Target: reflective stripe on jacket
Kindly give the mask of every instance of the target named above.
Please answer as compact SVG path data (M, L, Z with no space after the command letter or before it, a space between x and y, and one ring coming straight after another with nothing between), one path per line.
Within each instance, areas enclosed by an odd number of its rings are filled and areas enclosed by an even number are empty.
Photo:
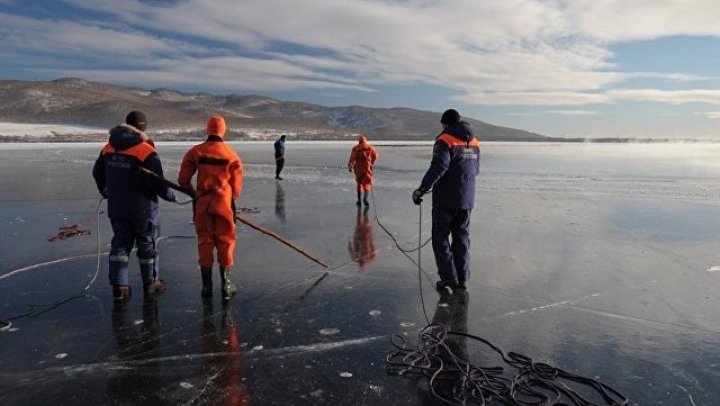
M454 209L472 209L474 205L476 178L479 171L480 144L473 134L471 126L467 122L462 121L448 127L436 139L433 150L433 156L430 167L423 178L421 188L425 190L432 190L433 208Z
M93 168L93 176L99 191L108 198L108 217L127 220L156 218L158 211L158 196L166 200L171 201L175 199L174 192L156 178L141 171L142 166L163 177L162 165L154 147L143 139L144 133L128 125L121 125L110 130L110 138L109 143L105 145Z

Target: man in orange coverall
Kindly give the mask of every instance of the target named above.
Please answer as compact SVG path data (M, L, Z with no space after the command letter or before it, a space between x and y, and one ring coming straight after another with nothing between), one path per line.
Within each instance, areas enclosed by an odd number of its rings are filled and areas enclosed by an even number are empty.
M354 146L351 152L348 164L348 169L350 172L354 171L356 180L357 200L356 205L361 206L361 192L364 192L363 199L365 206L369 206L368 195L372 187L373 166L378 158L378 151L368 143L365 135L360 135L358 145Z
M198 238L199 265L201 269L202 285L201 296L212 297L212 269L214 261L214 250L217 249L217 261L220 265L221 291L226 298L235 294L237 289L230 278L236 240L234 201L239 198L242 189L243 175L242 163L237 153L222 141L226 131L226 123L222 116L216 115L209 118L207 125L207 137L206 141L190 149L183 158L178 179L178 183L193 194L195 202L194 222ZM191 180L197 171L197 188L193 187Z

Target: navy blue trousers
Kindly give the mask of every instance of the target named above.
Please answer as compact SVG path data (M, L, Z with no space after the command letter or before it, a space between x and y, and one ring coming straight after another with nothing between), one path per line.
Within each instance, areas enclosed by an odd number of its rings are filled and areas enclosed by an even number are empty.
M456 210L432 208L432 244L438 273L441 280L447 280L456 278L460 281L468 281L470 270L470 236L469 229L471 210Z
M159 271L157 265L156 236L157 224L156 219L128 220L110 219L114 235L112 239L109 260L109 276L110 284L129 285L128 267L130 254L134 246L137 246L137 255L139 259L141 273L144 286L159 278Z

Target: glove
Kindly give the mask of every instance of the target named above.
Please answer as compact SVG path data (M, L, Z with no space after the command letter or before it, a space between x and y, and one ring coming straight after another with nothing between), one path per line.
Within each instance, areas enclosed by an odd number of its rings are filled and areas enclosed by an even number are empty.
M420 205L423 200L422 197L426 192L423 189L419 188L415 190L414 190L412 195L412 199L415 205Z

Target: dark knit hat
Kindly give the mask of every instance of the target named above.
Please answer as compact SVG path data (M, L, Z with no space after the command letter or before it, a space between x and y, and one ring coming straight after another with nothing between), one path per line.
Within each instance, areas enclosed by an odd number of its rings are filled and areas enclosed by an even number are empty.
M145 131L147 124L146 115L140 111L131 111L126 117L126 123L142 131Z
M442 114L440 122L444 125L447 126L454 124L460 121L460 116L458 112L454 109L448 109Z

